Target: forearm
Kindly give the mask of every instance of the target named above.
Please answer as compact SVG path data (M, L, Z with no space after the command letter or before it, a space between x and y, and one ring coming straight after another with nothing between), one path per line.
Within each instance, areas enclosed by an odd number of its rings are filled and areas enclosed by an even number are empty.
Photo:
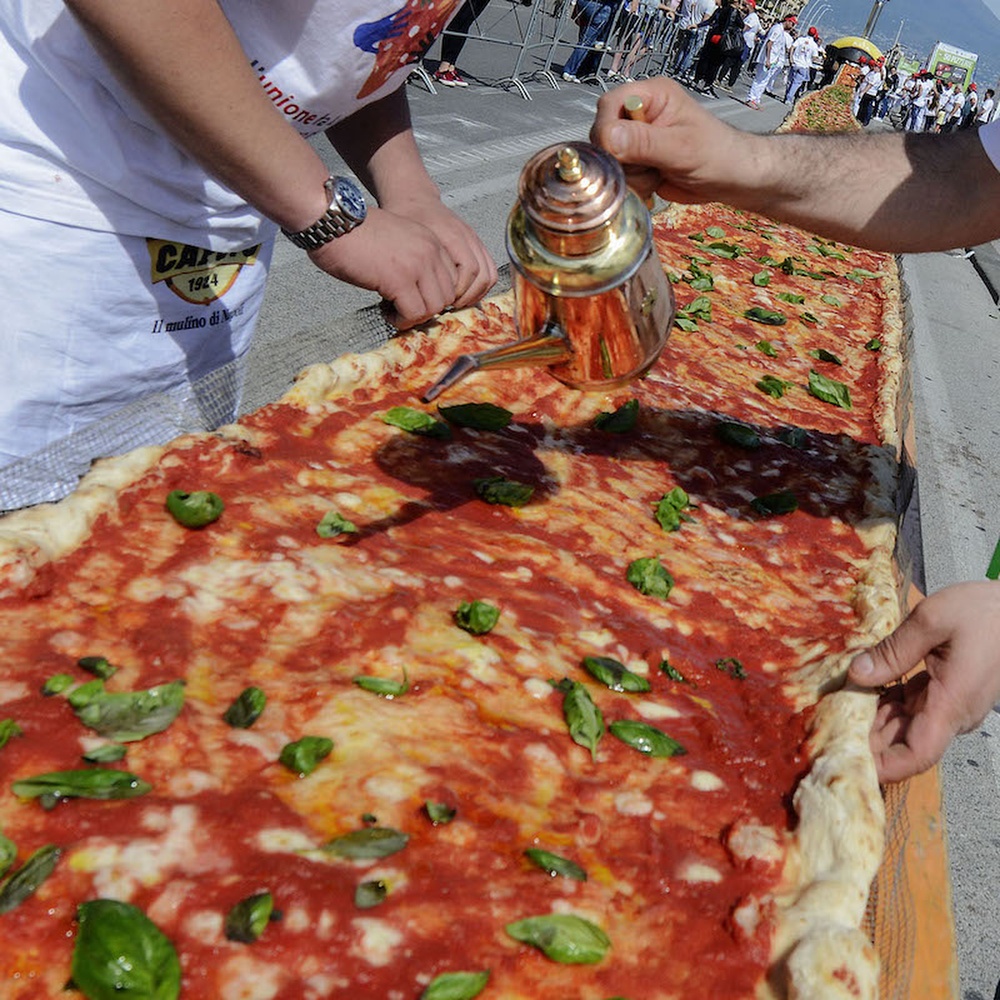
M366 106L326 131L328 138L357 176L376 197L383 208L396 211L412 199L439 199L439 190L427 172L413 134L409 110L404 90L400 89L384 98Z
M298 230L313 223L328 206L323 184L328 172L316 152L276 111L258 81L233 30L215 0L161 0L157 2L122 3L118 0L65 0L70 9L120 80L170 138L205 170L285 229Z
M743 171L729 197L732 203L841 241L880 250L919 252L975 245L1000 236L1000 176L987 157L977 134L973 131L944 136L891 133L879 136L782 136L750 139Z

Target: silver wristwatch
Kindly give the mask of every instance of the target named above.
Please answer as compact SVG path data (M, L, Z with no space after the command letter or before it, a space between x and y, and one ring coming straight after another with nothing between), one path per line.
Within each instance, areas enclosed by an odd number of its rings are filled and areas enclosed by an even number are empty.
M337 238L350 232L363 222L367 214L367 206L361 189L350 179L338 176L330 176L324 183L330 198L329 208L315 223L298 232L282 231L296 246L306 250L314 250Z

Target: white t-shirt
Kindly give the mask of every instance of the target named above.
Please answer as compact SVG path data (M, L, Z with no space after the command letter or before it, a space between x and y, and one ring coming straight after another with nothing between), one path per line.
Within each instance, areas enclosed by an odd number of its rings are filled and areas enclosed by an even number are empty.
M872 67L866 72L859 85L858 92L860 96L875 95L883 85L884 79L881 69L877 67Z
M919 81L914 92L913 105L919 108L926 108L931 92L934 88L934 81L929 78Z
M787 63L789 50L791 46L791 40L782 23L778 22L772 26L765 37L762 49L762 58L766 66L783 65ZM768 47L770 47L770 52L768 55Z
M0 122L0 209L84 228L179 241L218 251L232 251L252 245L273 234L276 227L182 152L117 81L61 0L0 0L0 86L7 94ZM317 133L402 85L411 67L460 5L460 0L444 0L401 6L400 0L219 0L272 103L304 137Z
M757 37L760 32L762 27L760 19L755 10L750 10L744 18L744 28L743 35L745 45L752 50L756 42Z
M790 62L792 67L803 69L811 69L815 58L819 53L819 49L811 35L804 35L793 42L790 51Z
M994 99L989 97L985 97L980 106L976 119L979 122L984 124L989 122L995 105Z

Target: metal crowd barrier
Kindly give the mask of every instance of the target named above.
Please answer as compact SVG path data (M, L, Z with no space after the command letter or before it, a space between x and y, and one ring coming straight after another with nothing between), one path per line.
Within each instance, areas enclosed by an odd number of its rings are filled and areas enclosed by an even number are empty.
M428 54L439 54L443 37L464 39L461 50L464 72L478 82L516 91L525 100L533 99L525 83L535 79L559 90L564 65L583 38L584 28L573 19L574 0L486 0L485 6L474 15L466 32L447 29ZM611 72L635 78L666 73L671 63L676 36L675 23L665 12L655 10L630 15L624 2L617 7L604 32L588 48L581 81L597 83L604 91L616 77ZM411 72L411 80L436 93L435 79L426 66L418 64Z

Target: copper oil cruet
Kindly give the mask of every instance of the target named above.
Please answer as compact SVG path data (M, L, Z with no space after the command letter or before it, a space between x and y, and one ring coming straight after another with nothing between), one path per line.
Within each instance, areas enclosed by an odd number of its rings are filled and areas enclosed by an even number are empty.
M586 142L548 146L528 160L519 179L519 198L508 219L506 242L512 265L518 340L496 348L460 356L422 397L428 402L476 370L527 366L545 366L556 379L576 389L592 390L621 386L644 374L658 358L669 337L675 310L673 293L653 245L651 215L642 200L627 187L621 165L606 152Z

